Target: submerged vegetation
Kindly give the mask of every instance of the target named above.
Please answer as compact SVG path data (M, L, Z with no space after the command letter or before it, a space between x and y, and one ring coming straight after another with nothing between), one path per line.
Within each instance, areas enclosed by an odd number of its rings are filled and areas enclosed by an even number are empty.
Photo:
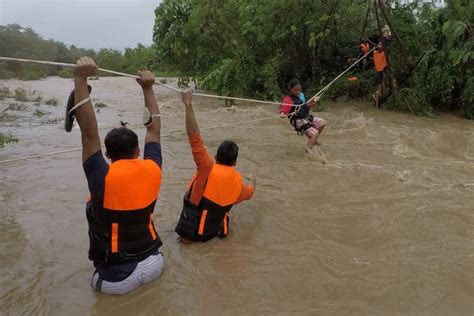
M98 109L102 108L106 108L109 106L107 105L106 104L101 102L98 102L94 104L94 107Z
M5 144L14 143L18 142L19 141L18 138L15 137L9 134L0 133L0 148L3 148Z
M47 105L53 106L57 106L59 102L56 98L52 98L48 99L45 103Z
M389 47L390 60L400 87L391 94L384 106L417 114L425 114L434 111L458 111L468 118L474 118L474 83L472 77L474 50L472 25L474 2L469 0L448 0L445 7L436 9L430 6L408 5L397 5L396 1L338 0L325 1L279 0L252 1L248 0L164 0L155 11L154 42L155 56L161 68L175 67L176 72L199 78L200 87L227 95L246 95L262 98L278 99L285 90L287 82L294 77L302 79L309 94L317 91L348 66L347 60L358 56L360 39L374 35L381 25L389 24L394 34ZM366 71L348 75L358 77L357 82L349 82L345 77L327 92L329 96L369 97L375 91L375 80L372 68Z

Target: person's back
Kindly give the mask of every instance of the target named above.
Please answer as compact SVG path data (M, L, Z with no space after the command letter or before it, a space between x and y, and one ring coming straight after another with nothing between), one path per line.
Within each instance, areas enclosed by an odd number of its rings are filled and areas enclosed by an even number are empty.
M199 240L205 241L211 239L216 236L223 238L228 234L228 213L234 204L238 203L243 190L242 183L242 177L233 167L217 164L214 165L207 179L207 183L200 202L196 208L203 210L198 231Z
M158 250L162 243L152 224L152 216L161 185L161 169L153 160L126 159L116 161L111 164L102 180L98 178L93 179L95 188L91 190L94 196L91 200L87 211L89 226L90 246L89 257L97 266L136 261L142 260ZM86 161L85 167L92 162Z
M220 145L216 155L216 162L210 157L202 141L192 107L190 91L182 94L186 108L186 125L194 159L197 167L197 171L185 195L182 212L175 230L184 240L197 241L207 241L215 237L225 238L229 231L229 213L233 206L245 200L252 198L256 181L251 179L252 185L245 185L241 176L235 169L238 153L238 146L233 141L225 141Z
M143 160L138 159L140 151L137 134L125 127L115 128L108 132L105 138L106 155L112 162L109 166L102 153L96 117L90 100L87 77L96 73L97 65L89 58L85 57L80 59L74 72L75 89L67 102L65 126L66 131L71 131L74 118L78 121L81 130L83 151L83 168L86 176L90 194L86 207L86 213L89 229L89 259L93 261L96 270L92 276L91 285L97 291L107 294L125 294L161 276L164 264L163 256L159 249L162 243L155 229L152 217L160 189L162 176L161 169L162 160L160 140L161 122L153 118L159 116L159 111L152 87L156 77L150 72L140 72L138 82L142 86L146 107L151 119L145 123L147 129Z

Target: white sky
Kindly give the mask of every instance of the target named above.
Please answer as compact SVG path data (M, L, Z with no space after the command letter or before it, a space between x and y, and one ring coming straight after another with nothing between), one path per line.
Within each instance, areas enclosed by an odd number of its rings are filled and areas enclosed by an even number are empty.
M162 0L0 0L0 25L18 23L25 27L30 27L46 39L52 39L63 42L69 45L73 44L78 47L98 49L103 47L121 49L128 47L135 47L137 43L148 44L152 43L152 37L154 21L154 10Z

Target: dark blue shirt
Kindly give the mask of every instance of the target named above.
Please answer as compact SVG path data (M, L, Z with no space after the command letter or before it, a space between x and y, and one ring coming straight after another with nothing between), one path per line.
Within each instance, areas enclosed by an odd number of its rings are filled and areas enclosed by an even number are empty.
M109 170L109 166L104 158L101 150L99 150L86 160L83 164L84 171L87 179L93 210L98 210L102 208L104 199L105 183L105 179ZM138 263L137 261L115 264L102 264L94 261L94 265L101 278L106 281L113 282L118 282L127 278L135 269ZM161 169L162 163L161 143L154 142L145 143L144 155L144 159L148 159L154 161Z

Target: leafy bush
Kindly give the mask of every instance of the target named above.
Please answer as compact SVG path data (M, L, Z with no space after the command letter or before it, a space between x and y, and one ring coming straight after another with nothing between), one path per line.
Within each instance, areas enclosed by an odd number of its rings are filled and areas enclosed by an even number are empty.
M0 100L5 100L3 99L9 98L11 97L10 92L10 90L8 86L3 86L5 85L0 84Z
M18 142L19 141L18 138L15 137L10 134L8 134L0 133L0 148L3 148L5 144L14 143Z
M20 88L15 89L15 100L17 101L24 102L28 102L30 101L28 97L27 91L23 88L19 87Z
M26 105L21 103L22 104L16 103L11 103L6 110L17 111L23 111L27 109L27 107Z
M53 106L57 106L59 102L56 98L52 98L48 99L45 103L47 105Z
M99 109L102 108L106 108L109 106L104 103L98 102L99 103L95 103L94 106L94 107Z
M337 81L329 88L323 93L326 98L336 99L340 97L345 96L356 99L360 98L364 98L370 95L375 92L375 71L364 71L366 72L355 73L344 76Z
M15 77L14 73L8 69L7 65L8 64L4 62L0 62L0 79L11 79Z
M62 78L73 78L73 69L71 68L62 68L61 70L57 72L57 75Z
M432 109L424 94L419 90L412 88L403 88L394 93L390 100L385 106L386 108L410 113L416 115L429 115L432 111Z
M47 114L47 113L37 108L33 114L34 115L38 117L42 117Z

